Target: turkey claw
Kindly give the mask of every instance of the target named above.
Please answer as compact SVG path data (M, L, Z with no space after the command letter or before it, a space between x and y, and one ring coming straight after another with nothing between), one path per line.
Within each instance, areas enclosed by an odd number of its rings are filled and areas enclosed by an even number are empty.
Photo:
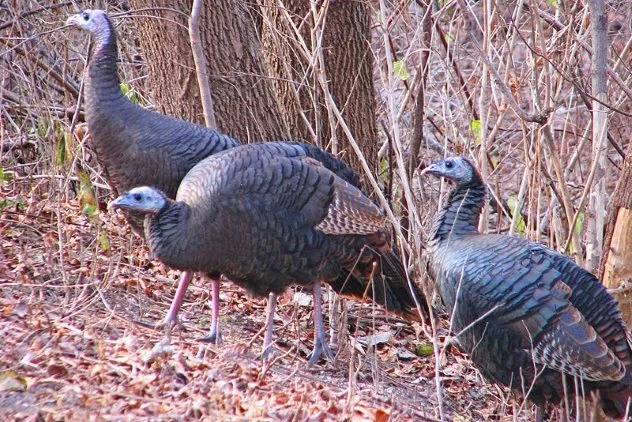
M222 344L223 340L221 334L216 332L214 333L212 332L208 334L208 335L197 338L196 340L200 342L212 344Z
M271 345L270 345L264 349L261 355L261 357L263 361L270 361L277 356L277 353L275 348Z
M321 340L317 338L315 342L313 350L310 358L307 364L307 367L310 368L320 360L321 354L329 362L334 362L335 354L326 341L327 340Z

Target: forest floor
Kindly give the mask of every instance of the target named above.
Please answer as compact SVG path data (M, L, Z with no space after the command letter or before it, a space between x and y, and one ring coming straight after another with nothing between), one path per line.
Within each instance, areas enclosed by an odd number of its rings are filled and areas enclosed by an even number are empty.
M224 345L203 345L195 340L207 330L210 318L210 293L203 279L197 279L189 289L180 317L186 331L174 329L168 354L147 358L164 333L136 325L133 320L161 322L174 295L178 274L153 261L139 239L130 232L121 216L101 211L90 217L83 214L79 202L60 202L49 197L53 184L63 188L61 179L36 179L4 180L0 192L0 354L0 420L174 420L202 418L209 420L440 420L434 357L422 330L364 304L348 301L348 342L334 363L321 362L308 370L305 362L312 345L311 306L304 295L290 291L281 297L276 318L277 358L265 365L259 357L266 300L250 298L241 289L226 281L220 297ZM532 410L483 380L458 351L451 347L441 360L440 375L444 417L449 420L497 420L529 420ZM371 340L378 344L375 348L366 346Z

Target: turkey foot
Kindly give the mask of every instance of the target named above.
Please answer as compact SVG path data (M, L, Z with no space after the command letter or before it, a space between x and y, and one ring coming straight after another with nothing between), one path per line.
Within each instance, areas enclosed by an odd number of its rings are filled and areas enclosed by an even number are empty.
M171 329L175 326L177 326L184 331L186 331L185 326L178 320L178 313L184 299L185 294L192 277L193 273L189 271L184 271L181 275L175 295L170 306L170 308L163 322L158 324L151 324L140 321L135 321L137 324L147 328L158 330L163 330L170 333ZM214 298L219 296L214 294L213 297ZM217 308L215 305L213 309Z
M277 351L275 347L271 345L268 345L270 346L264 348L262 352L261 357L263 361L270 361L276 357L277 357Z
M222 344L223 340L221 334L217 328L215 329L211 328L211 329L208 335L197 338L196 340L200 342L214 344Z
M313 350L307 365L308 368L312 366L319 361L320 357L324 354L325 359L330 362L334 362L335 354L328 344L327 342L326 335L321 336L315 335L315 339L314 346Z

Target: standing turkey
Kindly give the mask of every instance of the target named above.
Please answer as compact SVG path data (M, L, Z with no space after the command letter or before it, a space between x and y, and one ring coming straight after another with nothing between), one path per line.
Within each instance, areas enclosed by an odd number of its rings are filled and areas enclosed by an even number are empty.
M422 173L446 178L456 185L436 219L428 241L429 267L441 297L452 317L458 347L470 355L472 361L486 378L527 394L528 398L540 406L547 402L558 403L564 398L564 382L568 382L566 390L571 396L575 391L574 380L581 380L584 393L599 392L604 412L613 416L623 416L632 393L632 348L630 335L616 302L597 279L568 258L528 239L496 234L481 234L477 227L486 196L486 186L473 164L465 158L453 157L429 166Z
M328 359L333 357L327 342L321 314L321 280L329 283L336 292L358 297L367 297L388 309L410 319L420 320L416 302L426 305L419 289L407 280L406 273L399 259L392 251L384 231L385 219L381 211L361 191L309 157L285 157L277 152L284 144L266 143L241 146L209 157L194 167L182 181L175 202L161 192L149 187L137 187L113 201L110 207L147 215L146 236L155 255L167 265L181 270L223 274L257 296L270 295L264 343L264 358L270 351L276 296L293 283L312 288L314 299L314 350L308 362L311 367L323 352Z
M121 91L117 65L118 55L116 33L106 12L102 10L86 10L68 18L67 23L91 33L95 39L94 51L85 79L84 100L91 145L107 180L116 196L137 186L147 185L158 188L169 198L175 198L179 184L190 169L204 158L216 153L240 145L238 141L209 128L147 110L131 102ZM340 160L316 147L299 143L287 142L278 144L275 150L277 154L289 156L308 156L317 160L339 176L357 186L359 182L357 175ZM219 328L219 273L207 273L212 283L212 312L211 331L203 340L212 342L220 341ZM193 274L185 270L182 275L177 291L163 324L168 327L175 322L188 285ZM143 218L128 210L126 215L131 226L140 235L143 231Z

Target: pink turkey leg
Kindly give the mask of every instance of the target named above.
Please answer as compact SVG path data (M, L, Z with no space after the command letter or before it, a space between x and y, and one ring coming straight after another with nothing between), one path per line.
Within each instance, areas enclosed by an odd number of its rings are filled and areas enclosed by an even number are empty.
M199 341L206 342L210 343L221 344L222 342L221 334L219 328L219 310L220 306L219 299L220 281L219 277L217 278L211 278L212 290L212 315L211 326L210 331L208 335L197 339ZM174 303L171 305L174 306L175 302L175 298L174 297Z
M276 308L277 300L277 295L274 293L270 293L268 300L268 305L266 321L266 330L264 340L262 358L267 359L271 358L274 353L274 348L272 347L272 343L274 323L274 316Z
M168 312L164 320L162 325L169 327L177 323L177 315L183 302L186 291L190 282L192 278L193 273L189 271L184 271L181 275L178 285L176 293L173 299Z

